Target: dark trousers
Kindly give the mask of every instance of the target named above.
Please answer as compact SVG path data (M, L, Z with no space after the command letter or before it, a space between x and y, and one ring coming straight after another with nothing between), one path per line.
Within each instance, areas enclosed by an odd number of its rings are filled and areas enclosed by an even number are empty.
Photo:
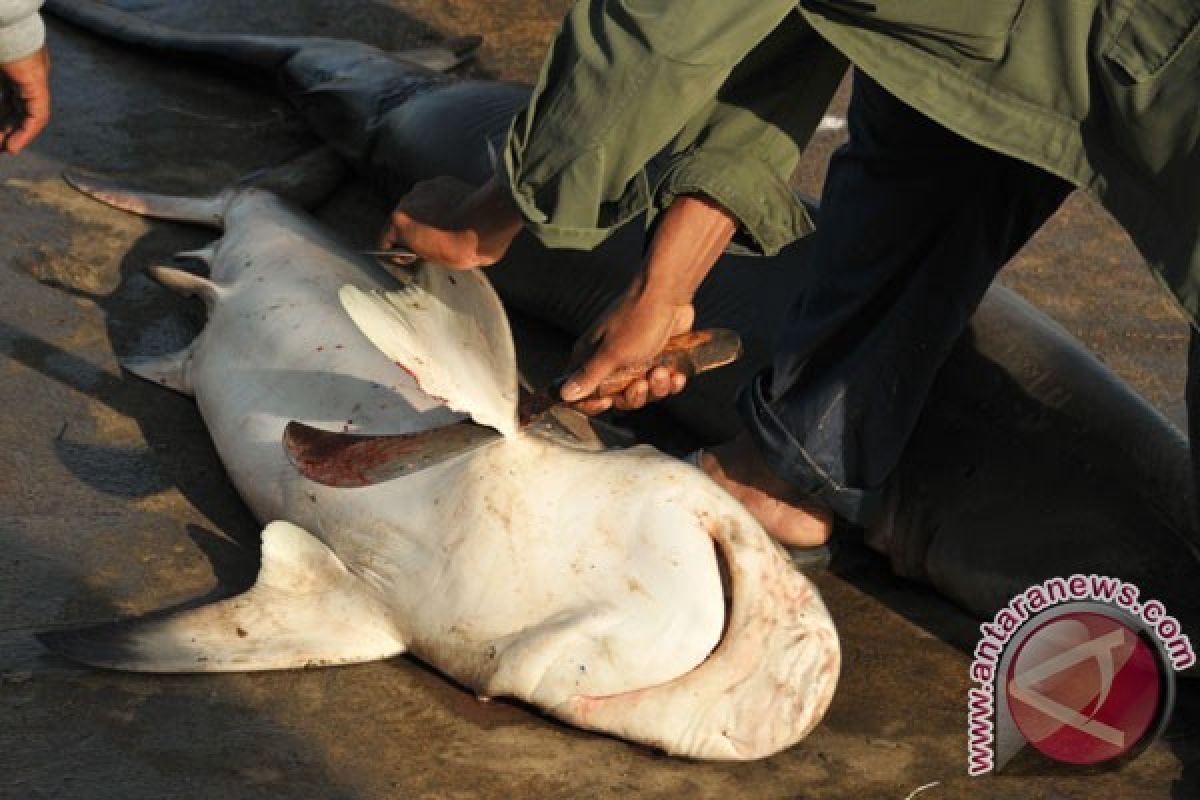
M968 142L908 107L859 71L849 111L849 141L833 157L826 180L809 269L817 270L813 284L796 301L781 335L772 366L758 375L740 394L739 407L748 430L775 473L852 523L869 524L884 483L901 456L936 374L997 272L1063 202L1072 186L1042 170Z

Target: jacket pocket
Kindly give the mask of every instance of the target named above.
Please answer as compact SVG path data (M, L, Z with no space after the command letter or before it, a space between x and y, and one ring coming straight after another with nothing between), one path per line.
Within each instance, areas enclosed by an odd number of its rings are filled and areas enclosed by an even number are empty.
M805 6L858 26L886 33L924 50L978 60L998 60L1006 54L1010 34L1025 0L892 0L807 0Z
M1140 82L1152 79L1173 60L1189 41L1193 39L1200 28L1200 3L1195 0L1135 0L1128 16L1114 37L1106 53L1107 58L1121 67L1133 81Z

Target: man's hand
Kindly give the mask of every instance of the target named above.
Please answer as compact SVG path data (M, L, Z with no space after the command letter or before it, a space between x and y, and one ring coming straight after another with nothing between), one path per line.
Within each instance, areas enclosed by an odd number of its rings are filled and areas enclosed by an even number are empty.
M645 379L634 382L616 397L591 397L603 379L622 368L640 368L658 356L670 337L690 330L695 320L692 300L696 290L736 231L736 220L721 207L702 197L680 196L666 209L649 248L643 273L577 345L573 362L582 366L563 384L562 399L584 413L597 414L614 407L623 410L639 409L648 402L682 391L687 381L684 374L661 367L654 369Z
M639 280L613 305L605 316L578 341L572 361L583 366L564 386L561 396L584 414L594 415L615 407L621 411L642 408L649 400L659 400L683 390L687 380L683 374L663 367L654 368L644 379L634 381L618 396L588 398L606 377L624 367L650 363L664 349L669 337L689 331L694 323L694 311L690 301L681 303L646 290L644 283Z
M506 189L496 176L478 188L452 177L444 176L418 183L397 205L380 240L381 248L405 247L424 259L453 268L466 269L488 266L501 259L522 227L522 218Z
M36 53L17 61L0 65L0 71L8 80L6 90L15 92L18 103L6 102L11 113L0 118L0 149L11 154L19 153L43 131L50 119L49 60L48 49L44 47Z

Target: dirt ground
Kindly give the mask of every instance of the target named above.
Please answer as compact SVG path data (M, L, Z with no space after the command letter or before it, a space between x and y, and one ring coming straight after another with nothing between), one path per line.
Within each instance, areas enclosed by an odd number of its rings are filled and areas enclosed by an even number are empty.
M53 126L26 156L0 160L0 418L0 798L381 798L554 797L1055 798L1187 798L1200 796L1196 706L1187 687L1168 736L1123 768L1084 775L1026 758L1000 776L974 780L965 777L967 657L973 623L922 588L890 577L881 561L851 548L818 583L841 631L845 656L840 688L828 717L808 740L775 758L748 764L704 764L672 759L621 741L575 731L515 704L484 703L409 657L346 669L228 676L138 676L91 671L47 655L32 637L34 631L105 621L247 586L256 571L258 527L230 486L192 402L121 373L117 355L164 352L188 340L202 323L201 309L150 282L142 269L207 240L204 231L134 219L73 194L57 177L66 164L137 175L144 184L167 190L212 188L310 144L309 135L280 102L235 81L125 52L52 21L56 115ZM1075 196L1003 277L1062 323L1182 427L1186 325L1118 228L1090 201ZM529 81L565 7L565 0L330 1L126 0L122 6L191 29L338 35L393 48L442 35L485 34L478 74ZM349 240L369 245L386 209L362 186L347 186L321 212ZM838 134L821 134L802 173L801 184L814 191Z

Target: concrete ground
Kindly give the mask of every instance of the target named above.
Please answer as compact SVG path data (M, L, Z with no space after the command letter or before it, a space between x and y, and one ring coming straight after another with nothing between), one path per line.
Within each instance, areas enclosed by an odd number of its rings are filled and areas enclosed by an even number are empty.
M1003 775L975 780L965 777L966 671L973 623L922 588L891 578L879 560L851 546L818 584L840 627L846 658L839 692L825 721L807 741L776 757L752 764L704 764L672 759L617 740L575 731L516 704L479 701L409 657L352 668L231 676L138 676L91 671L47 655L32 638L33 631L82 625L245 587L255 575L258 527L231 489L192 402L121 373L116 356L170 350L198 330L202 311L145 279L142 269L207 239L204 232L134 219L77 196L57 179L65 164L139 175L146 185L168 190L216 187L253 167L277 161L311 141L280 103L236 82L128 54L52 22L56 115L52 129L24 157L0 160L0 420L0 798L569 797L1042 798L1183 798L1200 796L1195 703L1186 695L1167 738L1121 769L1082 774L1025 758ZM1003 278L1062 322L1181 426L1186 325L1115 225L1087 199L1076 197L1029 247ZM488 38L477 70L491 76L529 80L566 0L355 0L280 2L127 0L123 6L192 29L335 34L395 47L433 36L480 32ZM350 239L369 244L385 210L368 190L351 185L321 212ZM821 135L800 181L813 190L837 135Z

